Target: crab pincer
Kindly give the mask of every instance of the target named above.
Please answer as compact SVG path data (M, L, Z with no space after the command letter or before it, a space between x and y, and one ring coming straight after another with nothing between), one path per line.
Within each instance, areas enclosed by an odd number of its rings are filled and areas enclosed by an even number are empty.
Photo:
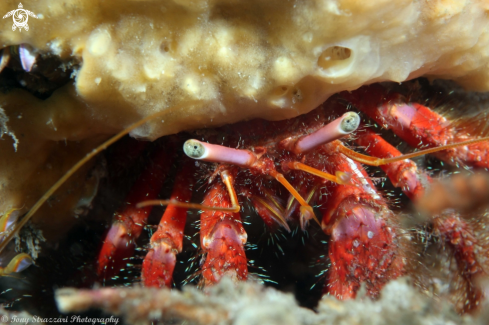
M369 296L376 297L387 282L404 274L403 252L399 249L399 235L395 231L395 221L393 212L389 209L384 199L378 194L374 185L361 165L341 154L338 149L342 145L338 142L333 142L322 147L325 154L321 164L325 170L340 169L351 174L351 184L328 183L328 190L330 194L328 199L319 203L323 212L322 227L325 233L331 236L329 244L329 256L331 263L325 292L335 295L339 299L355 298L361 283L365 283Z

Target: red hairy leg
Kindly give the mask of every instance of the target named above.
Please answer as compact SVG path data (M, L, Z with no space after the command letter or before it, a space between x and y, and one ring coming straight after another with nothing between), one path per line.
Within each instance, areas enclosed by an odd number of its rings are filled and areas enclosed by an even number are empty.
M329 256L331 263L327 285L324 290L340 299L354 298L361 284L365 283L368 294L372 297L377 297L380 291L387 282L404 274L404 268L403 255L399 248L398 237L393 228L393 214L388 208L385 201L377 192L374 185L361 165L346 157L338 151L339 141L335 141L321 147L322 153L311 156L312 160L307 163L332 174L339 170L351 174L351 185L342 185L334 183L328 183L330 195L319 202L323 213L322 227L325 233L331 236L329 243Z
M416 200L421 197L422 197L425 191L425 184L430 183L431 179L426 173L419 171L415 163L412 160L407 159L379 166L386 174L395 187L401 187L402 191L412 200ZM384 158L397 157L403 154L390 144L380 136L368 129L363 132L358 134L358 136L355 141L359 145L364 146L367 153L375 157Z
M150 248L143 262L141 275L143 284L148 287L171 287L173 273L176 261L176 255L182 251L183 235L188 208L180 207L170 204L167 207L162 217L157 230L152 236L150 242ZM173 191L171 195L171 200L177 200L181 202L189 202L192 196L194 182L195 162L187 158L182 168L177 174Z
M205 211L201 215L201 228L200 232L201 240L201 246L207 255L204 263L202 267L202 279L204 286L216 284L225 274L236 280L246 280L248 275L247 262L243 246L247 240L247 235L242 225L239 212ZM203 204L207 206L228 207L234 206L233 199L229 197L226 187L221 182L216 182L205 196ZM227 187L233 183L231 173L224 169L221 174L224 183L228 182Z
M478 282L482 276L487 276L477 259L482 250L478 248L478 240L472 227L456 213L451 209L447 209L432 218L435 232L440 236L445 247L451 250L457 265L458 271L464 282L464 287L460 293L461 297L457 307L462 313L471 312L477 309L483 298L483 293ZM413 184L409 187L403 186L403 191L411 198L422 203L428 199L424 194L426 190L425 186L426 182L420 182L420 172L416 172L417 166L408 159L380 166L395 185L397 179L407 178ZM376 134L369 130L355 141L359 144L367 147L365 151L374 156L384 158L396 157L402 154ZM466 189L467 185L463 184L464 189L463 193L458 193L458 199L471 192ZM480 189L484 187L479 185L476 178L476 188ZM449 195L444 193L440 195L447 197L450 202ZM400 184L406 184L406 181L401 181ZM457 201L457 199L452 198L451 202ZM462 184L468 181L464 178ZM468 198L462 201L469 202ZM433 191L430 185L429 191ZM414 192L409 190L414 188ZM443 192L439 188L438 192ZM424 178L429 177L425 175Z
M152 208L151 206L137 208L136 204L144 200L153 199L157 196L170 169L173 159L175 151L175 146L171 144L163 151L160 147L153 157L152 162L142 173L131 189L124 201L124 205L117 211L112 225L107 234L98 258L97 274L104 279L111 278L119 273L120 269L124 267L126 263L125 259L132 257L135 249L135 241L140 235Z
M457 308L465 313L474 311L479 307L484 295L478 282L482 276L487 276L477 259L478 241L471 226L456 213L452 210L448 210L444 213L434 219L434 227L444 241L446 246L450 248L455 258L460 275L465 282L465 289L463 292Z
M392 130L412 147L418 148L426 146L430 148L474 139L476 138L465 132L461 131L452 126L446 118L418 103L404 103L400 94L390 93L381 85L376 84L360 88L353 92L342 92L341 95L382 126ZM460 162L474 167L489 168L489 142L487 141L464 146L457 147L435 153L438 158L446 162L455 163Z

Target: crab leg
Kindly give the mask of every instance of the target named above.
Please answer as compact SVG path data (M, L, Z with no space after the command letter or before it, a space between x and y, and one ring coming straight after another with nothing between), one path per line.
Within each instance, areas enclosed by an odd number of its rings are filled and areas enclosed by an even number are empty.
M365 283L368 294L373 297L377 296L384 285L390 280L401 276L404 272L404 263L399 248L398 237L393 228L393 213L389 210L385 201L377 192L374 185L370 180L361 165L346 157L338 152L339 141L335 141L320 148L325 154L317 164L318 169L325 169L332 174L337 170L350 173L352 185L343 185L335 183L328 183L328 187L331 194L325 202L319 202L322 207L323 213L322 227L324 232L331 236L329 244L329 256L331 263L326 291L340 299L354 298L361 284Z
M101 250L99 254L97 272L103 279L108 279L118 274L120 269L124 267L127 262L124 260L132 256L136 246L135 241L140 235L153 206L149 206L140 208L136 207L137 203L146 199L154 199L160 190L171 166L175 148L171 144L169 150L158 150L153 158L152 162L142 173L124 200L124 205L116 212L114 221L107 235Z
M476 139L467 132L462 132L453 127L447 119L426 107L417 103L411 103L407 104L402 102L399 94L394 93L386 94L386 89L379 85L370 85L351 93L343 91L342 96L351 101L356 107L364 112L381 125L386 127L394 132L411 146L416 148L425 147L431 148ZM484 141L464 146L455 147L434 154L441 160L455 164L460 163L482 168L489 168L489 141Z
M150 242L150 248L142 264L142 281L145 286L160 287L171 287L172 278L176 260L176 255L182 251L183 233L186 221L187 208L175 207L177 206L169 204L162 217L157 230L152 236ZM171 200L177 200L187 202L191 199L194 180L195 163L191 160L186 160L185 164L176 176L174 188L171 196Z
M462 306L458 306L464 313L473 311L477 309L484 296L479 283L480 278L487 276L477 258L477 250L480 250L477 238L474 235L474 229L456 213L451 210L434 219L434 228L445 242L445 245L451 249L455 258L459 272L465 283L465 287L461 301Z
M239 212L211 211L204 211L201 215L201 229L200 231L202 248L207 255L204 263L202 267L203 282L204 286L212 285L218 282L225 274L236 280L246 280L248 275L247 262L243 246L247 240L247 235L242 225ZM217 182L206 195L203 204L210 206L232 206L236 194L232 188L233 176L226 169L221 172L221 177L226 187L221 183ZM231 192L230 195L226 192Z
M412 200L416 200L424 194L425 186L424 184L431 182L431 178L425 173L419 171L415 163L412 160L406 159L401 161L391 163L380 166L395 187L401 187L403 192ZM363 134L362 132L355 141L359 145L364 146L367 153L375 157L386 158L402 156L401 152L391 145L380 136L367 129Z

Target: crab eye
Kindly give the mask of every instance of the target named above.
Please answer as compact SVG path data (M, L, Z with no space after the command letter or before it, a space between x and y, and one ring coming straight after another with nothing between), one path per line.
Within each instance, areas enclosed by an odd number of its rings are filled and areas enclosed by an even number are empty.
M340 129L345 133L350 133L356 130L358 127L360 123L360 118L358 114L354 112L348 112L343 115L343 118L340 125Z
M204 157L206 151L204 146L198 141L192 139L185 141L183 148L186 155L192 158L196 159L203 158L203 155Z
M196 159L213 162L225 163L237 165L244 167L250 167L257 159L256 155L252 152L247 150L230 148L220 145L205 143L194 139L190 139L185 142L183 147L185 154L191 158Z
M354 112L347 112L339 118L332 121L313 133L299 138L295 144L288 149L296 153L303 153L312 150L320 145L339 139L349 134L357 129L360 123L360 116Z

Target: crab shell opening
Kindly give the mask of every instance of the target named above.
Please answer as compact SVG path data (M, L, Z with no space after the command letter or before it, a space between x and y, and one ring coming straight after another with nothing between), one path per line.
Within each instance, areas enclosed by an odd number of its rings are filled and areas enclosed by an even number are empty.
M355 89L365 84L384 81L402 81L421 76L452 79L467 88L484 91L489 89L489 34L488 3L484 1L443 0L427 1L397 0L356 1L352 0L331 0L298 2L270 1L182 0L164 1L37 1L23 1L24 8L38 15L28 21L29 31L13 31L11 18L1 20L1 47L26 44L40 53L49 53L81 63L73 82L59 89L48 99L41 101L19 88L0 94L0 133L5 141L0 142L0 213L15 208L27 209L80 157L104 139L142 118L160 110L169 110L168 114L133 131L132 136L153 140L160 136L186 130L220 125L257 117L274 120L289 118L310 111L336 92ZM79 196L90 197L97 185L87 185L83 175L78 178L78 189L71 199L54 208L62 216L80 205ZM48 221L54 229L66 228L66 217L57 223L53 218ZM1 2L0 12L6 13L17 8L10 2Z

